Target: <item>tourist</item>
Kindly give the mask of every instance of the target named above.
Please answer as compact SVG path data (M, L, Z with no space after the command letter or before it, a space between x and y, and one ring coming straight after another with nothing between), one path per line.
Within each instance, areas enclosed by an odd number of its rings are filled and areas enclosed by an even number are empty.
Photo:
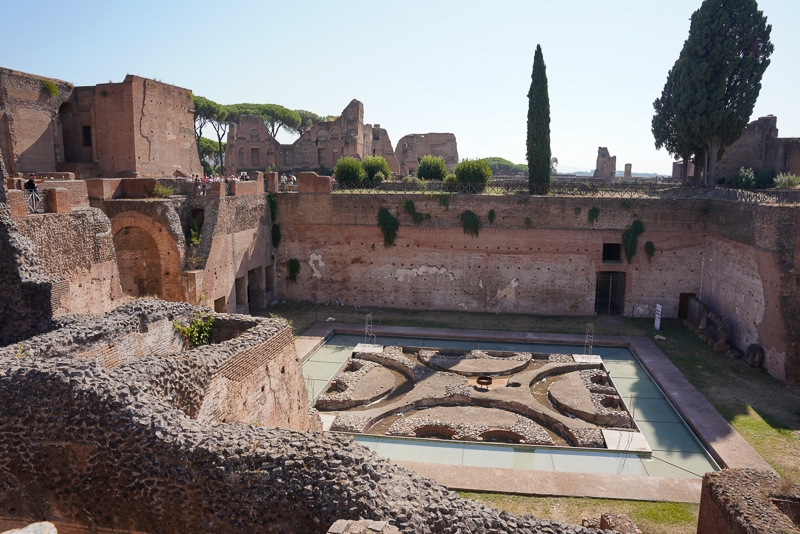
M201 187L202 187L200 178L199 177L195 177L194 182L194 190L196 195L200 195L202 194Z
M176 169L173 174L173 178L178 178L178 172Z
M27 192L32 193L38 192L38 186L35 182L35 177L36 177L35 173L31 173L27 182L25 183L24 188Z

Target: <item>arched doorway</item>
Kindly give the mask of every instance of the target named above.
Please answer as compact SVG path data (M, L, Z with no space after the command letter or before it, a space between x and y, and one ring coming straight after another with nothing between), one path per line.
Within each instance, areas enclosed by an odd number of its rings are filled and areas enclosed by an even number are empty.
M134 297L152 296L163 298L162 266L159 252L156 242L150 234L141 228L129 226L118 231L113 237L123 294Z
M79 113L75 105L70 102L64 102L59 109L59 120L61 127L62 141L64 152L64 163L92 163L92 134L87 113Z

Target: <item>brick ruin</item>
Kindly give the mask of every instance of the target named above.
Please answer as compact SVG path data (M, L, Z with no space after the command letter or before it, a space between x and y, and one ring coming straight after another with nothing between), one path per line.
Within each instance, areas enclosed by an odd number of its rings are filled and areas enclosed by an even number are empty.
M231 126L226 147L225 160L229 168L239 172L263 171L274 164L278 172L295 173L322 167L333 168L340 157L353 157L361 161L367 156L380 156L386 159L392 172L399 175L400 169L387 132L378 124L372 125L364 123L364 105L357 100L353 100L336 119L315 123L290 145L281 144L273 138L262 120L254 116L242 116Z
M608 183L612 183L616 176L616 156L611 156L607 148L605 147L599 147L595 169L593 176L595 178L600 178L604 180ZM626 171L628 170L626 166Z
M800 176L800 138L780 138L777 126L777 116L769 115L751 122L746 127L741 137L726 149L717 163L716 171L718 178L729 180L742 168L750 168L756 171L763 170L779 173L786 172ZM686 173L683 168L683 161L673 163L672 178L682 178L685 183L690 183L695 171L693 162L688 163Z
M168 177L177 169L184 174L202 173L194 138L193 106L189 90L128 74L122 83L111 83L76 88L67 82L0 68L0 177L13 174L69 172L80 178L131 176Z
M400 167L400 174L410 175L415 173L423 156L429 154L442 157L449 171L452 172L458 162L457 142L455 136L449 133L430 133L426 134L412 134L405 136L398 141L395 151Z
M603 302L625 316L652 317L660 303L665 317L687 317L687 325L717 349L746 348L774 378L800 384L800 304L794 274L800 258L797 208L789 205L759 205L694 198L666 200L451 195L445 205L426 195L405 195L427 219L416 225L393 195L333 195L328 178L299 171L299 194L278 194L275 221L265 191L275 192L276 174L251 171L254 181L212 185L207 196L196 195L190 182L168 178L176 170L202 173L194 144L188 91L137 77L88 89L0 68L0 274L0 529L45 517L80 532L110 529L144 532L182 529L227 532L247 530L325 532L336 520L390 522L402 532L494 531L499 532L595 532L587 529L505 514L468 501L340 437L319 433L317 415L310 411L290 328L281 320L241 316L276 299L401 308L590 316L598 310L598 286L610 281L622 288ZM337 120L317 124L286 151L246 116L232 132L234 155L274 157L280 171L334 164L341 155L396 155L397 173L411 173L425 152L444 156L449 168L458 161L455 137L445 133L403 137L393 153L385 129L363 124L363 105L354 100ZM699 532L753 531L728 525L756 500L790 518L796 517L797 493L734 493L736 475L765 488L779 483L736 473L706 477ZM747 132L748 159L794 162L793 140L780 140L772 118ZM216 322L211 345L188 351L173 327L213 308ZM49 200L43 212L29 213L19 174L31 171L57 176L39 185ZM619 255L622 232L637 218L645 225L638 252L628 264ZM402 221L395 246L386 248L374 219L385 206ZM463 210L473 210L483 221L493 209L497 219L471 239L458 221ZM295 285L286 281L286 266L291 257L303 263ZM617 163L605 151L596 168L612 177ZM272 222L280 224L283 242L274 249L271 236ZM153 198L155 185L174 189L170 198ZM655 255L648 259L640 248L646 240L655 243ZM596 222L586 219L590 207L600 211ZM734 145L725 157L743 152Z

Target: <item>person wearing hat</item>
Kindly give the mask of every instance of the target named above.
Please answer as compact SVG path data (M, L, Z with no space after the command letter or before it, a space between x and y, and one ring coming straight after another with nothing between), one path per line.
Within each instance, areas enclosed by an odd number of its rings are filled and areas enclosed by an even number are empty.
M38 186L35 182L35 173L31 173L27 182L25 183L24 188L27 191L32 193L38 191Z

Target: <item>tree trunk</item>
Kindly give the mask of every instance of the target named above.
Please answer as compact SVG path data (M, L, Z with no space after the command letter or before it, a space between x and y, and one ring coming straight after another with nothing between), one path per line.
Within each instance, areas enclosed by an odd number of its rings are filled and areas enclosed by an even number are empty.
M702 158L702 152L698 154L695 154L694 161L694 167L693 186L698 188L701 184L701 165L700 165Z
M707 187L714 188L716 184L716 164L721 142L720 138L713 138L709 143L709 152L707 156L708 160Z
M685 157L684 156L681 168L681 185L687 185L690 183L688 175L689 158Z

